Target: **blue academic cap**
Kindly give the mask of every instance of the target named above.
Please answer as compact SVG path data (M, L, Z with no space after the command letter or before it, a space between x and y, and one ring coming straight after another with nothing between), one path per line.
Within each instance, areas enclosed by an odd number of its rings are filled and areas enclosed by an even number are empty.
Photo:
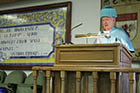
M107 5L105 6L103 7L105 8L102 8L100 16L100 18L105 17L111 17L116 18L117 16L117 14L115 8L111 7L113 6Z

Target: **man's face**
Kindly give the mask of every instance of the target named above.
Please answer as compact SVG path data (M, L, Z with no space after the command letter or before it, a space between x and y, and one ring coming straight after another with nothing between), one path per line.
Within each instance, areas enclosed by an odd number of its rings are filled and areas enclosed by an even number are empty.
M111 17L103 17L102 19L102 23L105 30L107 31L112 29L112 27L114 27L116 19Z

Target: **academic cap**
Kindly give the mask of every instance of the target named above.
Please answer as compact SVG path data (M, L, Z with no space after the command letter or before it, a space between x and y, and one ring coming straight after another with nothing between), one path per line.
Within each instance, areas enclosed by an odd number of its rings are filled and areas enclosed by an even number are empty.
M107 5L105 6L103 7L105 8L102 8L100 16L100 18L105 17L111 17L116 18L117 16L117 14L115 8L111 7L113 6Z

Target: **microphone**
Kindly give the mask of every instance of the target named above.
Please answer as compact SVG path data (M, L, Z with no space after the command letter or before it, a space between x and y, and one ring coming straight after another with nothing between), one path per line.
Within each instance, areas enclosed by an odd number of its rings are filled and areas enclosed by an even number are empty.
M77 25L72 28L71 31L80 26L84 24L82 23L81 23Z

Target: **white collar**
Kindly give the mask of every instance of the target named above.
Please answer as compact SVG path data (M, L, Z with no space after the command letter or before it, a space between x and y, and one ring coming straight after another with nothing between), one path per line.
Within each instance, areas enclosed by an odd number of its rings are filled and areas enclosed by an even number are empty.
M103 32L106 34L110 33L110 30L106 31Z

